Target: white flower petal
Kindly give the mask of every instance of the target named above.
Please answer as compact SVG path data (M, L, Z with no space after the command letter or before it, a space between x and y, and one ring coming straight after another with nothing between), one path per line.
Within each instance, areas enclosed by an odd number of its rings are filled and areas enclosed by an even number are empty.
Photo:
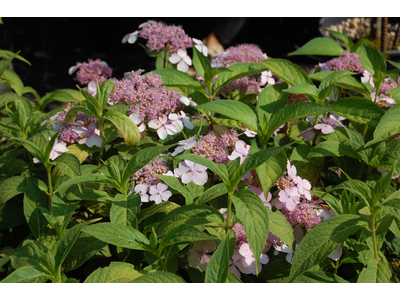
M175 53L174 53L169 57L169 61L173 64L176 64L181 61L181 57L179 57L179 55Z

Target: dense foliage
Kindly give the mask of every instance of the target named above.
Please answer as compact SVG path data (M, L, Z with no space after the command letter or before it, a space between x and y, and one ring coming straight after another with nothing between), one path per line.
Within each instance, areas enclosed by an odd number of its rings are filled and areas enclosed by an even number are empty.
M68 70L80 84L77 88L56 90L42 97L31 87L25 86L17 74L10 69L10 63L17 59L29 64L20 54L0 49L0 133L0 279L4 282L325 282L399 282L400 244L400 201L399 182L400 166L397 162L400 152L400 91L398 76L400 65L374 49L365 41L354 43L348 36L335 32L330 32L347 46L345 50L332 38L315 38L290 55L326 55L334 58L307 73L289 60L267 57L257 45L237 45L211 58L202 42L188 36L182 28L150 20L123 38L122 43L146 42L141 45L148 55L155 58L155 71L131 70L122 78L112 78L112 67L98 59L76 64ZM50 112L45 109L54 100L63 105Z

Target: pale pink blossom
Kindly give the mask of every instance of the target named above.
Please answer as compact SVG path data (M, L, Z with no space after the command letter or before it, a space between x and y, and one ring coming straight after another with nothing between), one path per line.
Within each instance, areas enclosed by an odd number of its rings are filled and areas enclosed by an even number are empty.
M295 209L298 203L300 203L300 194L297 187L286 187L285 189L280 191L279 194L279 200L284 206L287 210L291 211Z
M287 164L287 170L288 176L290 180L294 180L296 178L297 170L295 166L293 164L293 167L288 159Z
M166 201L172 196L172 192L168 190L168 185L167 185L163 183L157 183L159 184L150 186L150 188L149 192L151 196L150 195L150 200L155 201L156 204L160 204L162 201Z
M129 117L138 127L139 132L143 132L146 128L146 125L143 123L142 123L140 114L136 113L133 113L129 115Z
M96 124L95 123L91 123L86 127L82 126L76 127L76 128L72 130L74 131L82 138L77 142L80 144L85 144L89 147L97 146L97 147L101 148L103 143L103 138L100 137L100 133L99 129L96 128Z
M319 123L314 126L315 129L320 130L324 134L329 134L334 132L334 128L331 125Z
M235 148L231 155L227 157L229 158L228 159L232 161L239 157L240 159L240 164L242 164L245 159L250 155L250 145L247 145L244 141L240 140L237 140L235 144Z
M70 150L66 148L66 143L64 142L58 142L58 139L56 139L52 149L50 153L50 160L53 160L64 153L69 151ZM34 157L33 160L34 163L41 163L39 162L41 161Z
M192 100L190 100L192 99L184 96L183 96L178 100L182 103L187 106L191 105L193 106L197 106L197 103Z
M137 184L131 192L134 191L135 191L136 194L140 194L141 198L141 202L149 202L149 195L147 194L148 190L148 185L146 184Z
M126 43L127 42L131 44L134 44L136 41L140 32L141 31L137 30L124 36L123 40L122 38L122 43Z
M264 205L268 207L272 210L272 207L270 203L268 202L270 202L272 198L272 195L269 191L268 193L268 197L266 200L263 190L260 188L258 188L254 186L249 186L249 190L253 191L256 195L260 197L261 200L263 201Z
M235 251L232 259L233 259L235 265L239 270L241 273L248 274L252 274L256 275L256 265L254 256L249 244L247 243L243 243L237 252ZM269 262L269 258L266 254L262 253L260 257L260 263L259 261L258 271L260 272L262 268L262 264L266 264Z
M208 49L206 45L200 40L193 38L192 37L193 42L197 45L195 45L196 49L202 53L207 57L208 55Z
M193 162L188 160L184 160L184 161L179 163L179 167L173 170L176 177L181 178L182 182L182 183L187 184L193 181L196 185L204 185L207 181L208 180L207 167L204 166Z
M189 253L190 253L188 257L189 266L194 267L195 267L200 264L200 268L204 271L206 271L207 265L211 257L212 256L205 254L212 252L216 249L216 245L214 241L212 240L206 240L204 241L196 241L191 249L189 249Z
M248 137L254 137L258 134L256 133L258 132L250 130L247 128L246 128L243 133Z
M267 85L267 86L276 84L275 83L275 80L271 71L263 71L262 73L261 71L261 76L260 80L261 86Z
M287 253L286 257L285 258L287 262L291 264L292 263L293 253L292 249L287 245L285 244L280 245L282 246L274 245L273 245L275 249L276 250L280 252ZM296 250L298 246L298 244L296 244L295 249Z
M179 127L182 131L183 127L182 123L184 124L186 128L191 129L192 129L196 126L192 123L191 124L190 118L186 116L185 112L181 111L177 113L173 113L169 114L168 118L174 122L175 122L175 126Z
M158 135L162 140L166 139L168 135L174 135L180 132L182 130L178 128L177 128L175 124L174 124L169 120L168 120L167 116L163 114L163 115L160 116L158 120L156 119L151 120L148 124L149 128L157 129L157 133Z
M171 155L171 156L175 156L184 151L185 150L193 148L197 143L195 139L196 139L196 136L193 136L187 140L182 140L178 142L179 145Z
M311 186L310 182L306 179L302 179L300 176L296 176L293 180L297 185L299 193L302 195L303 195L307 198L305 199L311 200L311 194L309 191L311 190Z
M179 49L177 53L174 53L170 56L169 61L173 64L178 64L177 67L178 70L183 72L187 72L192 64L192 62L191 58L187 55L187 53L186 49Z

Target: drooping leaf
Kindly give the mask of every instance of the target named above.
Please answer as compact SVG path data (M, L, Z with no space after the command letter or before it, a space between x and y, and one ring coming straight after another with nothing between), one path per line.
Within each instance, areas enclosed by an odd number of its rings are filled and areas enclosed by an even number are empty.
M139 209L141 202L139 194L133 194L132 197L128 197L122 194L117 194L114 200L111 208L110 215L111 223L122 225L135 228L137 227L137 221L136 214Z
M264 60L261 64L265 65L269 70L285 82L291 86L295 86L299 84L313 84L311 80L308 76L306 72L297 65L293 63L288 60L271 58Z
M237 215L242 222L246 233L248 242L255 258L256 271L258 274L258 267L261 255L268 237L269 229L269 215L268 210L260 198L250 190L241 190L232 195L232 200L234 204Z
M44 277L48 277L48 275L42 271L39 270L32 266L25 266L16 270L0 282L3 283L20 283L28 281L34 279L38 279Z
M258 126L257 125L257 118L255 114L251 108L245 104L237 101L231 100L222 100L218 101L214 101L204 104L197 106L197 108L218 113L233 119L241 122L246 125L249 129L253 130L257 130Z
M107 223L99 223L89 226L85 227L82 231L91 235L99 239L100 240L113 245L130 249L144 250L150 243L148 239L140 232L134 228L117 224Z
M311 40L297 50L293 52L289 53L289 56L296 55L313 55L334 56L340 56L345 50L331 38L322 37L318 37Z
M199 204L200 205L205 203L211 200L223 195L227 193L227 189L225 184L223 183L219 183L206 190L196 201L195 204Z
M386 261L379 259L378 262L375 258L371 258L367 263L367 267L362 270L358 278L357 283L391 283L390 279L392 275L391 272L390 268Z
M278 237L287 245L293 250L294 244L295 242L293 234L293 230L291 225L287 220L285 216L278 210L274 212L273 212L269 209L267 209L268 213L269 225L269 229L274 235Z
M176 87L181 87L193 89L198 90L204 90L204 88L200 82L196 79L188 74L177 70L167 69L162 69L164 70L159 70L153 71L153 73L161 76L163 84L167 86Z
M224 238L218 246L211 258L207 266L205 277L205 283L225 283L228 277L229 269L229 263L232 257L236 244L236 236L235 232L231 229L229 229Z
M164 272L156 272L154 273L149 273L138 278L132 281L129 282L131 283L185 283L185 281L179 276L172 273Z
M196 205L185 205L174 210L167 215L159 224L156 231L157 235L161 236L165 234L177 226L183 224L187 225L194 226L202 225L212 223L223 223L224 221L221 213L217 210L211 207L203 205L200 206Z
M309 271L311 272L306 272L302 274L299 278L294 281L297 283L349 283L348 281L337 275L332 273L321 271Z
M131 264L123 262L111 262L111 264L107 267L97 269L87 277L84 283L124 283L129 282L138 278L144 275L144 272L142 271L135 270L135 267Z
M1 189L0 197L0 205L4 204L6 202L12 198L17 195L25 192L26 190L26 177L24 176L15 176L6 179L0 183L0 191Z
M323 261L337 246L339 244L345 241L349 235L353 234L362 226L367 224L361 216L351 215L340 215L328 219L312 228L302 240L295 253L292 263L292 267L290 275L290 281L297 279L300 275L309 270L314 266Z
M139 140L139 131L137 125L128 117L117 111L113 110L108 110L103 116L103 117L111 122L116 126L123 136L127 145L132 146L136 144Z

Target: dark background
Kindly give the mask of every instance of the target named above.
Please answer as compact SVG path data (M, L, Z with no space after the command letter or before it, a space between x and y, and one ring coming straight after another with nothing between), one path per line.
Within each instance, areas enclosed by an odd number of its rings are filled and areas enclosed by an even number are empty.
M162 21L169 25L181 25L187 34L191 37L202 39L209 35L212 31L217 32L225 49L232 46L244 43L250 43L257 44L269 57L282 58L290 58L286 55L315 37L321 36L318 30L319 18L298 17L236 18L225 17L219 18L201 18L165 17L161 18L143 17L128 18L124 17L115 18L93 17L59 17L55 18L47 17L13 17L5 17L0 28L0 49L10 50L14 52L21 50L20 55L32 62L32 67L18 60L13 61L13 68L21 78L26 86L30 86L37 90L41 96L56 89L67 88L75 88L76 83L74 76L68 75L68 69L76 63L98 58L108 63L113 69L113 77L120 78L126 72L144 68L146 72L154 69L154 58L149 58L142 47L138 43L146 44L145 40L139 38L135 44L122 44L122 39L125 35L138 29L138 25L149 20ZM289 59L305 68L311 68L320 61L327 58L315 58L304 56L294 56ZM230 37L236 28L237 32L235 36Z

